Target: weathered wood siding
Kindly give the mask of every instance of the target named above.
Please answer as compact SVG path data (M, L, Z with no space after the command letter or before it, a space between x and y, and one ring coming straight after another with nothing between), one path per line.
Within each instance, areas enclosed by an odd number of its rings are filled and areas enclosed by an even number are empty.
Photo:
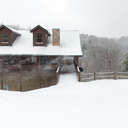
M9 46L10 45L11 47L12 43L12 39L11 34L13 33L6 28L4 28L0 30L0 45L3 46ZM4 34L8 35L9 42L7 43L3 43L2 37Z
M13 45L14 42L19 35L15 33L4 27L4 29L3 27L0 31L0 46L9 46ZM3 43L2 37L4 34L8 35L8 43Z
M41 69L26 71L11 71L11 72L4 70L1 72L0 73L0 89L4 90L15 91L26 91L38 89L52 86L57 84L59 79L59 68L55 69L52 69L50 66L48 70L41 70Z
M46 46L47 44L48 36L48 32L44 30L39 27L37 27L33 32L33 45L36 46ZM37 43L37 33L42 33L42 40L43 40L42 44Z

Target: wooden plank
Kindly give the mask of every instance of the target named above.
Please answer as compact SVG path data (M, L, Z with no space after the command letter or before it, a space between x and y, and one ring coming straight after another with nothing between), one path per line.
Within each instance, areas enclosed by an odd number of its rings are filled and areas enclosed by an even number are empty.
M112 77L98 77L96 78L97 80L102 79L115 79Z
M85 81L86 82L95 80L110 79L116 79L114 80L119 79L128 79L128 72L98 72L94 73L80 73L80 81Z
M94 73L85 74L81 74L80 72L80 76L83 77L87 77L94 76Z
M95 73L85 73L81 72L81 75L93 75Z
M128 73L123 72L125 73L122 72L118 72L117 75L120 76L118 75L128 76Z
M94 81L94 79L80 79L80 82L85 82Z
M85 78L94 77L94 75L89 75L91 76L87 75L83 76L80 75L81 78Z
M79 80L86 80L84 81L89 80L94 80L94 78L83 78Z
M128 76L117 76L117 79L128 79Z
M96 72L96 75L114 75L114 72L103 72L105 73L101 72Z

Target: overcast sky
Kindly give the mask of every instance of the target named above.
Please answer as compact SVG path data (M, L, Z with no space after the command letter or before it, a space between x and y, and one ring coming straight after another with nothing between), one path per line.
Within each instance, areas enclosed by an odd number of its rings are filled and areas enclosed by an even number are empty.
M44 27L59 27L63 29L76 29L81 31L81 33L97 35L98 36L118 37L121 36L128 36L128 0L0 0L0 23L9 24L18 24L22 26L34 26L38 24L42 25Z

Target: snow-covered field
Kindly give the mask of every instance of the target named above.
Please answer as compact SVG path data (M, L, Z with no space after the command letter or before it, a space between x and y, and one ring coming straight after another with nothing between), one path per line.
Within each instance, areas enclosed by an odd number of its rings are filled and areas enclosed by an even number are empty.
M128 126L128 80L111 80L95 81L87 83L79 83L76 78L76 74L68 74L64 75L61 75L59 85L55 86L49 88L37 90L29 92L22 93L18 92L14 92L0 91L0 127L3 128L127 128Z

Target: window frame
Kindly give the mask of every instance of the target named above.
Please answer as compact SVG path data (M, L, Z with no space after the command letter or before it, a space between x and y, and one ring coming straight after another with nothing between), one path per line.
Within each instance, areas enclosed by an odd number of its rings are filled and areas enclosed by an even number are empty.
M36 33L36 42L39 44L43 43L43 34L41 32L37 32L39 33Z
M8 43L9 42L9 38L8 34L4 34L0 37L2 37L2 42L4 43Z

